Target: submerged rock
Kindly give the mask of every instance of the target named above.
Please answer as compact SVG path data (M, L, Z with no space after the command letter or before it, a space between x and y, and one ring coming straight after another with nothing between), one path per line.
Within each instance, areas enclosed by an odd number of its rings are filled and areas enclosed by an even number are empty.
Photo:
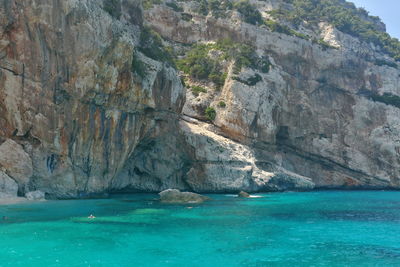
M242 191L240 191L238 195L238 197L247 198L251 197L250 196L250 194L246 192Z
M29 200L45 200L45 193L41 191L37 190L38 191L32 191L25 194L25 197Z
M202 195L190 192L180 192L179 190L175 189L168 189L159 193L161 202L174 203L200 203L211 199L207 197Z

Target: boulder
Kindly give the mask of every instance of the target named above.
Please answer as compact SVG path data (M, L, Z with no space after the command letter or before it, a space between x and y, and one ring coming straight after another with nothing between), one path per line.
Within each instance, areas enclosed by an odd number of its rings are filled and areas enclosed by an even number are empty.
M250 194L246 192L242 191L240 191L238 195L238 197L247 198L251 197L250 196Z
M179 190L175 189L168 189L159 193L161 202L172 203L200 203L211 199L207 197L202 195L190 192L180 192Z
M17 197L18 187L17 183L11 178L6 174L4 172L0 171L0 198L6 198L13 197Z
M29 200L45 200L45 193L41 191L37 190L38 191L32 191L25 194L25 197Z
M25 187L28 183L33 173L32 161L29 155L24 151L23 147L14 141L9 139L0 145L0 166L6 170L8 175L14 179L18 184L20 190L24 191Z

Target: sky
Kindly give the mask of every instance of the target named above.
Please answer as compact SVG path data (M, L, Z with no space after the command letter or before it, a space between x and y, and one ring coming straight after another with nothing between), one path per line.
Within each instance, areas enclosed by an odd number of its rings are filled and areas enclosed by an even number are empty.
M400 39L400 0L347 0L354 3L358 7L364 7L371 15L375 16L379 16L386 25L387 31L391 36Z

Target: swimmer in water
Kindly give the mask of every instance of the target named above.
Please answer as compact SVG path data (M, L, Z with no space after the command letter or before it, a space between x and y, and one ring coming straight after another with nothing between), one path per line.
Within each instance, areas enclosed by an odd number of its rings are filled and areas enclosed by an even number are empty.
M88 217L89 219L93 219L96 218L94 215L90 214Z

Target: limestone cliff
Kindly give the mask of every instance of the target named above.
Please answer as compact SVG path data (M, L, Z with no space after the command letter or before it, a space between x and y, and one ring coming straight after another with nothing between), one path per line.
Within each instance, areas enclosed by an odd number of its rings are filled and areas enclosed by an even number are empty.
M126 0L120 1L76 0L6 0L0 2L0 192L16 194L16 183L20 195L32 190L42 190L48 197L61 198L88 197L109 192L132 191L154 192L169 188L207 192L306 190L314 188L399 188L400 110L398 105L400 72L397 63L379 48L340 31L325 21L316 26L299 28L295 35L273 31L264 25L248 24L236 10L229 11L229 16L217 16L197 13L198 1L146 1ZM208 80L192 79L179 70L170 57L184 58L194 44L217 42L225 38L253 48L258 59L269 63L266 70L245 65L235 70L235 60L228 58L220 64L226 75L219 86ZM269 19L269 11L288 5L285 0L250 1L261 13L264 19ZM219 49L210 49L209 57L218 57ZM211 119L205 112L208 106L214 113ZM315 42L308 40L305 35L321 41ZM181 81L181 76L187 78L185 87ZM207 88L199 93L192 88Z
M93 0L81 1L1 1L0 8L1 28L0 117L0 165L5 173L18 183L20 195L29 190L39 189L54 197L78 197L93 193L108 192L126 161L132 157L139 143L151 136L173 131L177 126L177 118L182 106L185 94L181 82L174 69L160 62L147 58L136 49L142 25L139 3L132 1L125 1L121 19L114 18L104 10L100 1ZM134 56L142 59L148 66L146 77L142 78L132 71L132 61ZM26 170L18 172L13 170Z

